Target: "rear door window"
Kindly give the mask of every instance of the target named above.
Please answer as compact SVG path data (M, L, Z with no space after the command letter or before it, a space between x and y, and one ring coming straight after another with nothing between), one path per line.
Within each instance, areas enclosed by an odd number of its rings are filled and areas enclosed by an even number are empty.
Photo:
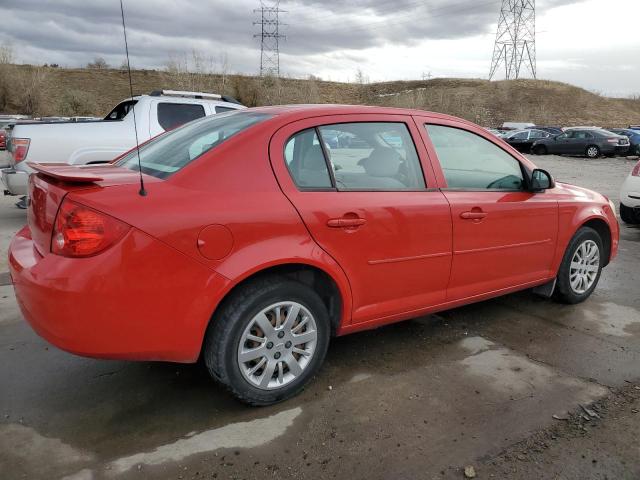
M335 189L339 191L408 191L425 189L425 183L418 156L409 131L404 123L386 122L358 122L321 126L300 132L292 137L285 146L285 159L289 170L297 187L304 189Z
M325 150L333 170L336 188L340 191L402 191L421 190L426 187L418 156L410 133L405 123L387 122L361 122L322 126L318 128L322 140L326 146Z
M205 111L203 106L198 104L163 103L162 103L158 103L157 108L158 122L164 130L169 130L194 120L205 116Z
M298 133L289 139L285 147L285 158L287 166L297 186L303 189L321 189L332 188L332 183L324 154L317 135L316 129L312 128Z

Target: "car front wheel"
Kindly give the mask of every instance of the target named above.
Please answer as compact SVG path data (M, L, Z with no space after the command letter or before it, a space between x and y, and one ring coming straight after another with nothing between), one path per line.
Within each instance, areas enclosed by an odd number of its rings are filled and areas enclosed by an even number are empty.
M536 155L545 155L549 152L547 152L547 147L543 145L535 145L533 148L533 153Z
M300 392L321 366L327 351L330 333L330 323L326 307L315 291L301 283L280 277L265 277L242 286L227 299L216 313L206 335L204 349L204 360L211 375L230 390L233 395L244 403L259 406L273 404L291 397Z
M601 237L594 229L587 227L581 227L569 243L558 273L556 287L556 297L564 303L575 304L584 301L591 295L599 280L604 262L604 251Z

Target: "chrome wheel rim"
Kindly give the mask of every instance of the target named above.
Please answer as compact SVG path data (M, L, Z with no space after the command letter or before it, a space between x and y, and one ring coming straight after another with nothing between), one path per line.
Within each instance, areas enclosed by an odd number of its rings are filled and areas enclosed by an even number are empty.
M594 147L590 147L587 151L587 155L592 158L597 156L598 154L598 149Z
M570 270L570 284L573 291L578 294L582 294L589 290L595 282L598 274L600 261L600 254L598 245L592 240L586 240L578 246L572 258Z
M315 353L317 342L317 329L315 319L308 309L299 303L291 301L284 301L269 306L253 317L243 332L238 346L237 359L240 370L244 378L252 385L263 390L271 390L280 388L292 382L301 375L310 363Z

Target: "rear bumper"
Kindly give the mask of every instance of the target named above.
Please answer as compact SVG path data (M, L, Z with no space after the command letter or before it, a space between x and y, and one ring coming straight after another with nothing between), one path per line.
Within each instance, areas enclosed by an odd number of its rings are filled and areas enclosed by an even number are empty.
M628 145L624 145L626 146L616 146L615 149L615 154L618 155L624 155L628 153L630 149L630 146Z
M28 187L28 173L16 170L13 168L6 168L1 170L1 177L2 183L6 192L11 195L27 195Z
M199 355L205 330L213 312L228 284L228 279L133 228L121 242L98 256L79 259L67 258L51 254L42 255L36 250L28 227L24 227L12 240L9 250L9 268L19 306L26 320L39 335L57 347L75 354L92 357L137 360L158 360L182 362L195 362Z

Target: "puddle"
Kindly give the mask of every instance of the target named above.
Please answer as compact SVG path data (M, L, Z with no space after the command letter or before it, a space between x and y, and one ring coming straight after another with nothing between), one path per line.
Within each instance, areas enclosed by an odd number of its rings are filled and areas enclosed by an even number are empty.
M93 480L94 476L92 470L88 469L84 469L74 474L63 477L61 480Z
M372 377L374 375L367 373L359 373L357 374L356 374L350 379L348 383L357 383L368 379Z
M18 424L0 425L0 451L12 457L22 459L31 465L37 465L45 471L49 471L51 467L70 465L90 461L94 458L92 454L77 449L57 439L43 436L33 428Z
M459 342L459 345L471 354L458 362L466 368L466 372L481 379L499 393L521 396L526 395L533 395L540 391L553 389L559 386L576 390L576 402L587 402L606 394L607 390L601 386L559 373L550 367L533 361L528 358L509 349L495 344L481 337L470 337Z
M633 336L633 334L627 331L627 328L635 325L640 325L640 312L634 308L609 302L596 305L595 311L585 309L585 315L586 319L595 324L599 332L604 334L621 337Z
M231 424L182 438L172 443L160 446L153 451L140 453L118 459L109 464L111 474L116 475L123 473L138 465L158 465L163 463L179 461L189 456L201 453L210 452L224 448L251 448L260 446L269 442L282 435L300 414L303 410L298 407L268 417L245 422Z
M495 345L494 343L489 340L479 336L473 337L468 337L460 341L459 345L466 350L472 355L488 350Z

